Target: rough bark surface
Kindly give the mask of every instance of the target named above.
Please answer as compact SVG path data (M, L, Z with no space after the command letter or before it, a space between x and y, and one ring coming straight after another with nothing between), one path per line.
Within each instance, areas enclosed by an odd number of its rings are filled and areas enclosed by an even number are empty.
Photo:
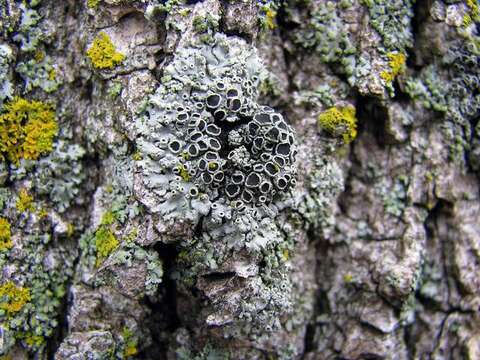
M480 66L480 16L478 0L225 0L23 0L0 0L0 359L480 359Z

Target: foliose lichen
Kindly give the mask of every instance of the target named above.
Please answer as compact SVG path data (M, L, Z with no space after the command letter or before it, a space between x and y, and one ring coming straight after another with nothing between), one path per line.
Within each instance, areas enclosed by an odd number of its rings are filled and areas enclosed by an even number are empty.
M18 198L16 204L16 206L17 210L21 213L23 213L27 211L32 211L34 210L33 201L33 196L24 188L23 188L19 191Z
M100 2L100 0L87 0L87 7L93 9L97 8Z
M347 31L344 31L346 24L339 14L342 10L339 3L329 1L319 3L317 7L311 11L310 20L303 29L296 34L295 39L296 43L305 48L315 51L319 55L321 62L340 64L340 71L350 76L353 75L356 62L356 50L355 45Z
M216 222L232 219L232 213L244 213L247 207L268 205L278 199L295 184L295 171L294 160L296 152L294 131L281 115L269 107L257 105L256 98L262 68L253 51L240 42L216 34L214 46L200 46L181 50L173 63L166 67L163 84L152 97L145 117L139 124L140 137L138 142L142 160L136 162L144 175L142 187L149 189L149 198L156 198L155 205L149 202L145 204L154 212L161 212L166 221L183 220L198 221L199 216L212 210Z
M357 126L356 111L355 107L351 105L348 105L343 107L333 107L321 113L318 118L318 122L321 128L334 136L342 136L344 143L348 144L356 138L357 132Z
M92 44L86 53L95 68L103 70L108 69L112 69L118 65L124 60L125 56L117 51L109 36L104 32L100 32L94 40Z
M0 115L0 160L4 161L8 160L13 163L18 165L20 159L28 159L35 160L51 151L53 147L53 138L57 135L58 127L55 117L55 113L51 106L38 101L31 101L18 97L5 104L3 111Z
M0 251L10 249L13 245L12 241L11 240L11 227L10 223L7 218L0 217Z
M109 228L105 226L101 226L95 233L95 245L97 253L97 266L106 258L118 247L119 243L115 236Z
M13 54L12 50L9 46L5 44L1 44L0 47L0 109L6 99L11 99L13 95L13 86L9 78L9 65L13 58Z
M19 5L21 12L21 20L19 25L13 38L16 42L20 43L20 49L25 52L31 52L35 51L45 36L41 28L38 24L41 18L37 11L33 8L35 4L32 2L28 4L25 2Z
M395 77L403 71L406 59L406 56L402 53L390 53L386 55L389 59L389 64L388 62L390 69L388 70L384 70L380 75L387 83L391 83L395 78Z
M28 92L34 88L38 87L48 93L52 92L58 89L61 81L57 74L57 71L50 57L46 55L41 51L37 51L34 58L24 62L20 62L16 67L16 71L25 80L25 91Z
M137 150L141 154L136 162L134 189L135 196L166 229L190 229L190 234L181 238L178 271L173 275L184 292L195 283L206 291L215 281L215 274L210 281L209 274L218 272L244 280L244 297L238 300L235 290L226 289L221 301L216 294L208 295L210 314L204 319L206 326L221 326L226 336L257 336L269 341L264 332L279 331L284 325L279 317L293 311L292 282L289 276L288 262L293 250L293 239L286 239L277 218L282 210L290 206L292 190L296 183L295 159L297 151L295 132L281 114L269 107L258 104L259 85L267 73L254 49L241 39L215 34L211 43L195 42L177 51L174 59L165 69L161 85L151 97L144 116L137 123ZM227 269L236 261L234 254L239 254L252 270ZM197 228L197 235L193 234L193 228ZM258 262L265 263L260 269Z
M384 51L389 52L396 50L400 52L404 52L413 45L413 38L411 26L411 20L413 17L413 5L414 0L396 0L392 1L376 0L362 0L362 2L368 9L370 19L369 21L372 27L382 36Z
M19 312L31 299L30 289L26 288L17 286L12 281L8 281L0 286L0 309L1 313L0 316L7 316L5 317L10 318L15 314Z

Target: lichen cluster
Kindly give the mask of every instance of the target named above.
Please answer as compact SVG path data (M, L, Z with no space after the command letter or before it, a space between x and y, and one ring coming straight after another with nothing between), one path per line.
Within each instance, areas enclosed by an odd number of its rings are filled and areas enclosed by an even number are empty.
M329 133L334 136L341 136L345 144L347 144L354 140L357 134L357 126L356 111L355 107L351 105L348 105L343 107L333 107L323 112L319 115L318 120L320 127Z
M35 160L51 151L53 144L53 140L58 132L58 127L52 107L39 101L31 101L21 98L16 98L6 104L3 111L0 115L0 160L8 160L18 165L20 159L28 159Z
M450 30L460 33L461 38L449 43L449 47L444 49L444 54L441 61L429 65L422 69L420 73L406 79L405 84L405 89L408 95L419 104L438 113L447 120L442 127L450 149L450 158L460 163L464 163L467 157L475 171L480 171L480 151L476 145L479 139L475 131L478 122L477 118L480 111L480 98L478 91L480 80L480 69L479 62L480 48L479 44L480 38L478 31L469 32L462 28L454 28ZM450 75L447 79L439 75L447 69Z
M349 76L353 76L356 63L356 50L355 45L348 32L344 30L347 25L340 15L343 10L344 10L340 3L330 2L321 2L314 8L310 12L310 20L301 31L296 31L294 41L301 46L314 51L318 54L321 61L325 63L342 65L337 69Z
M4 250L9 249L13 246L11 239L11 226L8 220L2 217L0 217L0 251Z
M173 64L166 68L163 84L152 98L145 118L139 128L141 137L138 143L142 159L138 163L141 170L145 175L142 184L156 200L150 210L162 213L167 221L176 219L197 221L200 214L206 215L211 209L219 221L232 219L232 212L242 214L247 207L268 205L278 199L294 185L296 169L294 165L296 150L294 131L281 115L270 108L256 104L257 89L260 78L261 67L253 52L229 44L224 36L216 36L216 45L181 50Z
M97 264L99 264L106 258L110 255L113 250L117 248L119 243L112 231L105 226L101 226L95 233L95 245L97 253Z
M258 104L258 87L266 73L254 49L238 38L217 34L209 44L193 42L190 46L178 50L175 57L165 70L161 85L151 97L144 117L138 120L138 157L134 190L136 197L167 229L183 227L187 232L200 224L198 235L184 237L180 244L179 265L176 277L182 290L188 292L188 287L197 282L204 283L205 290L216 282L214 274L210 281L209 274L220 272L227 278L238 276L244 283L244 297L238 300L234 290L226 289L221 298L214 294L209 297L210 315L204 319L206 326L222 326L225 334L236 334L241 327L241 336L263 336L262 332L280 331L283 326L280 315L293 311L292 284L287 266L293 249L293 240L285 238L282 232L281 210L289 207L291 190L296 184L295 156L297 151L295 132L282 115L269 107ZM251 272L228 268L242 257L252 268ZM265 264L260 268L258 262Z
M412 47L413 41L411 22L413 15L410 0L385 1L381 0L365 0L358 3L350 0L341 1L309 2L297 1L289 2L286 11L290 21L298 26L297 30L291 32L291 37L296 45L315 54L321 62L328 65L334 74L347 75L347 82L349 86L358 88L361 93L368 93L375 96L383 97L387 95L394 96L393 80L402 70L404 57L408 49ZM351 19L366 11L365 24L368 33L373 32L378 36L372 37L372 43L361 44ZM298 22L298 14L306 14L308 22Z
M33 196L24 188L23 188L19 191L18 198L16 204L16 209L21 213L34 210L33 201Z
M66 213L74 201L77 205L83 200L79 193L86 175L82 167L82 158L85 152L79 145L73 144L68 105L62 101L56 102L51 94L63 84L62 55L57 51L61 45L59 29L50 21L52 14L60 14L54 6L38 0L11 2L0 1L0 30L4 42L0 47L0 211L0 267L2 271L0 291L0 356L42 357L46 356L46 344L58 325L59 314L63 306L67 283L72 274L76 247L66 243L81 226L81 215L75 213L75 225L67 220L73 213Z
M109 36L104 32L100 32L94 40L92 44L86 53L95 68L103 70L108 69L112 69L118 65L124 60L125 56L117 51Z
M0 309L7 318L11 318L15 314L19 312L24 306L28 302L31 300L30 289L21 287L15 285L12 281L8 281L0 286Z
M406 56L402 53L390 53L386 55L389 59L389 63L390 70L384 70L380 75L387 83L391 83L395 78L399 74L404 70L406 60Z

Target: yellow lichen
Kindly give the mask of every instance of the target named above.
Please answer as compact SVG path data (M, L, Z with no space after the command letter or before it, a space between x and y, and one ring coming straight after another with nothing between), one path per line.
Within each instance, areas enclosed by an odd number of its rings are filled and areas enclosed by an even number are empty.
M124 239L126 240L124 241L130 242L134 241L137 238L138 234L138 230L135 226Z
M45 342L45 338L42 336L29 333L24 339L24 340L28 346L33 347L38 347L42 346Z
M48 217L49 213L48 209L42 208L41 208L37 210L37 214L39 218L44 218Z
M390 53L386 56L389 58L389 63L390 70L382 71L380 75L385 82L390 83L394 80L397 75L401 73L404 69L405 61L406 63L406 58L405 54L401 53Z
M119 243L112 231L105 226L101 226L95 233L95 242L97 262L97 266L105 259L118 247Z
M465 14L463 18L463 25L466 27L470 26L474 21L478 21L479 11L478 5L476 0L467 0L466 3L469 9L468 13Z
M468 8L469 6L471 16L472 18L476 18L479 14L479 6L478 8L477 0L468 0L466 1Z
M16 207L18 211L22 213L26 211L33 211L33 196L32 196L28 193L26 189L21 189L19 193L19 196L16 203Z
M215 171L218 168L218 164L215 162L209 162L208 165L209 170Z
M90 8L95 9L98 5L100 1L101 0L87 0L87 7Z
M142 156L140 151L136 151L132 156L132 158L134 161L138 161L142 160Z
M344 282L348 284L349 283L353 282L353 275L351 273L347 273L345 274L344 274L343 278Z
M37 62L41 62L43 61L45 57L45 53L42 51L41 50L37 50L34 55L34 57Z
M99 69L112 69L123 61L125 57L124 55L116 51L116 49L109 36L105 32L101 32L94 40L92 46L87 50L86 55L91 59L93 66Z
M115 217L112 211L107 211L102 215L101 224L104 225L110 225L114 223L115 221Z
M18 287L11 281L9 281L0 286L0 309L4 311L7 317L9 318L22 309L25 304L31 300L30 290L28 288Z
M190 14L191 10L188 8L184 8L186 9L181 9L178 11L179 15L181 15L182 17L186 17Z
M184 165L178 165L177 168L179 172L179 175L183 180L187 182L190 181L190 176L188 172L183 166Z
M123 328L122 335L123 339L125 346L124 344L124 349L123 354L124 358L132 357L138 353L137 344L138 343L137 338L136 340L132 331L126 327Z
M349 143L354 140L357 134L357 126L356 111L354 106L349 105L347 106L338 108L336 107L332 107L319 115L318 120L320 127L329 133L334 136L342 136L344 142Z
M275 21L276 14L277 14L275 10L269 8L265 10L265 23L268 29L272 30L275 29L276 26Z
M68 223L67 226L67 235L68 237L72 237L75 231L75 227L72 223Z
M0 251L3 250L9 249L13 247L13 244L11 240L11 227L9 222L7 219L0 217Z
M0 160L5 161L6 159L18 165L20 158L35 160L40 156L52 151L53 143L53 138L58 134L58 126L55 118L55 114L51 106L37 101L31 101L21 98L16 98L5 105L4 111L0 116Z
M56 71L53 67L48 73L48 80L50 81L54 81L56 78Z
M185 160L189 160L190 156L188 152L184 151L181 153L181 157Z

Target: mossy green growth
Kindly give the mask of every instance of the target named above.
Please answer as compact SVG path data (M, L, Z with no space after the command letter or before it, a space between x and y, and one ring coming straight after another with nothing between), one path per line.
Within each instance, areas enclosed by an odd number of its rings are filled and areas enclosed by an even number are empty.
M0 161L8 160L18 165L20 159L24 159L35 160L39 157L52 151L53 147L53 138L58 134L58 127L52 107L39 101L29 101L19 97L6 104L3 112L0 116Z
M96 256L97 260L96 262L97 266L105 259L118 247L119 243L115 236L109 228L105 226L101 226L95 233L95 238Z
M19 196L17 200L16 205L17 210L21 213L23 213L27 211L33 211L34 207L33 206L33 196L29 194L27 190L25 189L21 189L19 193Z
M112 69L123 61L125 57L124 55L116 51L116 49L109 36L104 32L100 32L93 42L92 46L87 50L86 54L90 59L94 67L100 69Z
M344 142L347 144L355 139L357 134L357 126L356 111L355 107L351 105L348 105L344 107L333 107L320 114L318 118L318 123L321 128L334 136L342 136Z
M13 244L11 240L11 226L8 220L2 217L0 217L0 251L5 250L12 248Z
M11 318L15 314L19 312L24 306L27 303L31 300L30 290L28 288L18 287L11 281L9 281L0 286L0 309L6 313L7 318Z

